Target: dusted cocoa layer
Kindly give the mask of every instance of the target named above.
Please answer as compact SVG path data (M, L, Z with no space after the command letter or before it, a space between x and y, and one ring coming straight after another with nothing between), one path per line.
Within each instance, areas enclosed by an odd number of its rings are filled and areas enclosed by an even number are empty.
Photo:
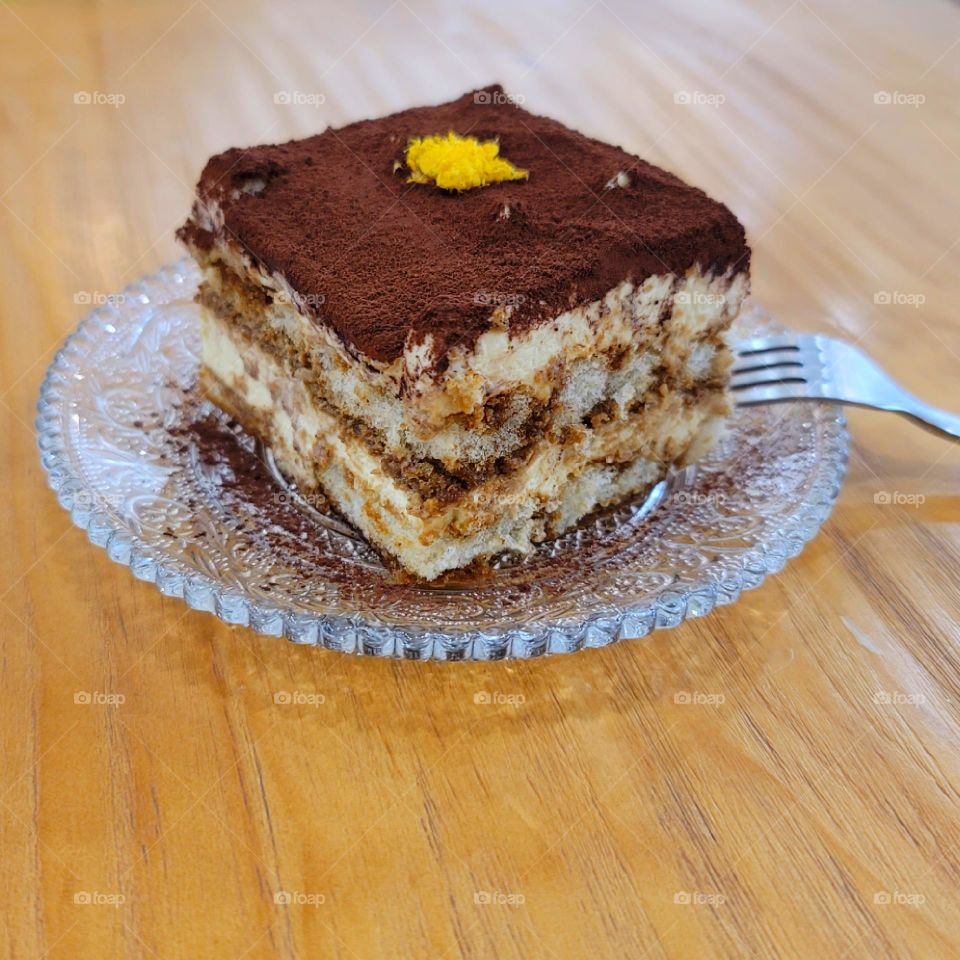
M193 249L210 251L219 241L247 254L263 270L279 275L298 296L299 310L331 329L354 355L382 365L412 352L442 370L451 348L469 349L486 330L499 323L513 335L579 305L595 301L625 279L637 284L656 274L682 275L696 265L705 274L747 273L750 260L743 229L727 208L675 177L614 146L595 141L551 119L524 111L497 86L470 93L443 105L413 109L280 145L233 149L212 158L202 172L194 212L179 234ZM410 138L451 131L499 141L502 154L529 173L529 179L456 193L407 182L403 153Z

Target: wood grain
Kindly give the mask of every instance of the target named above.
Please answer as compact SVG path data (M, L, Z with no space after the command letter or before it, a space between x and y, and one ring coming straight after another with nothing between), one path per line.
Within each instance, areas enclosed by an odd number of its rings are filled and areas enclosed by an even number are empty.
M537 662L454 666L361 661L260 637L167 600L87 544L45 488L31 424L39 382L56 346L94 300L180 254L172 238L205 157L229 145L284 139L500 80L528 104L667 166L727 202L746 223L754 247L754 294L786 323L857 339L908 386L933 401L959 408L960 194L960 9L943 1L829 3L782 0L518 3L334 2L15 2L1 3L0 232L0 523L2 955L9 958L512 957L946 958L960 956L960 690L958 449L888 415L852 413L855 447L848 481L826 530L783 574L706 619L606 650ZM275 104L277 91L323 94L320 107ZM124 96L122 104L73 102L81 92ZM912 497L914 505L874 503L882 491ZM103 694L122 703L77 703L78 694ZM510 703L475 703L477 692L501 693ZM316 702L277 705L282 691Z

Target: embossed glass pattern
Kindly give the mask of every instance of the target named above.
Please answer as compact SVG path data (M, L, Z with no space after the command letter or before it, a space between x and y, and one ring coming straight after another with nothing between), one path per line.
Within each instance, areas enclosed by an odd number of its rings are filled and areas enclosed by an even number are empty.
M449 577L441 587L401 583L361 537L319 503L306 503L275 474L269 454L196 394L200 331L192 298L199 277L191 261L181 261L139 281L86 318L55 357L41 390L37 423L41 459L60 502L96 546L165 593L233 624L342 652L421 659L495 659L574 651L648 634L734 601L799 552L829 515L847 462L848 440L840 408L810 402L737 410L724 441L696 468L678 472L647 500L604 513L522 559L504 557L488 575ZM738 320L738 336L780 330L754 307ZM205 429L190 426L199 416Z

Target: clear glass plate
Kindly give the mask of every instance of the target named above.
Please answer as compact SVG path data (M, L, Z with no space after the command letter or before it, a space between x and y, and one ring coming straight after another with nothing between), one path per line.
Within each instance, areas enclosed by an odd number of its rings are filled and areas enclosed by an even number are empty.
M696 468L676 473L646 500L600 514L521 560L505 557L488 574L451 576L438 586L403 583L354 530L317 503L307 504L275 473L270 456L196 392L200 326L192 300L199 276L191 261L181 261L139 281L98 308L80 324L54 359L41 390L37 423L41 459L61 503L94 544L162 591L233 624L344 652L418 659L495 659L574 651L648 634L734 601L800 552L831 512L846 466L849 442L840 409L814 402L736 410L726 439ZM737 322L740 335L781 330L754 307Z

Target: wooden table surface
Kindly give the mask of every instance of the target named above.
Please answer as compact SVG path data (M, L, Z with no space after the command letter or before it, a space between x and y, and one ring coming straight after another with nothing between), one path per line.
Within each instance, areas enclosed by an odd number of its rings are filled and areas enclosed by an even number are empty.
M172 236L206 156L230 145L280 140L501 81L528 106L640 153L722 198L746 224L754 250L754 296L790 325L857 339L908 386L929 399L959 409L960 317L960 8L945 2L738 0L711 2L430 3L426 0L302 3L178 0L132 3L2 1L0 205L0 525L2 957L11 958L681 958L951 958L960 956L960 506L960 449L889 415L854 412L851 471L831 521L797 561L732 607L643 641L532 662L453 665L364 661L228 627L160 594L88 544L46 488L31 424L39 382L57 344L97 299L180 254ZM277 692L297 693L304 704L275 704Z

